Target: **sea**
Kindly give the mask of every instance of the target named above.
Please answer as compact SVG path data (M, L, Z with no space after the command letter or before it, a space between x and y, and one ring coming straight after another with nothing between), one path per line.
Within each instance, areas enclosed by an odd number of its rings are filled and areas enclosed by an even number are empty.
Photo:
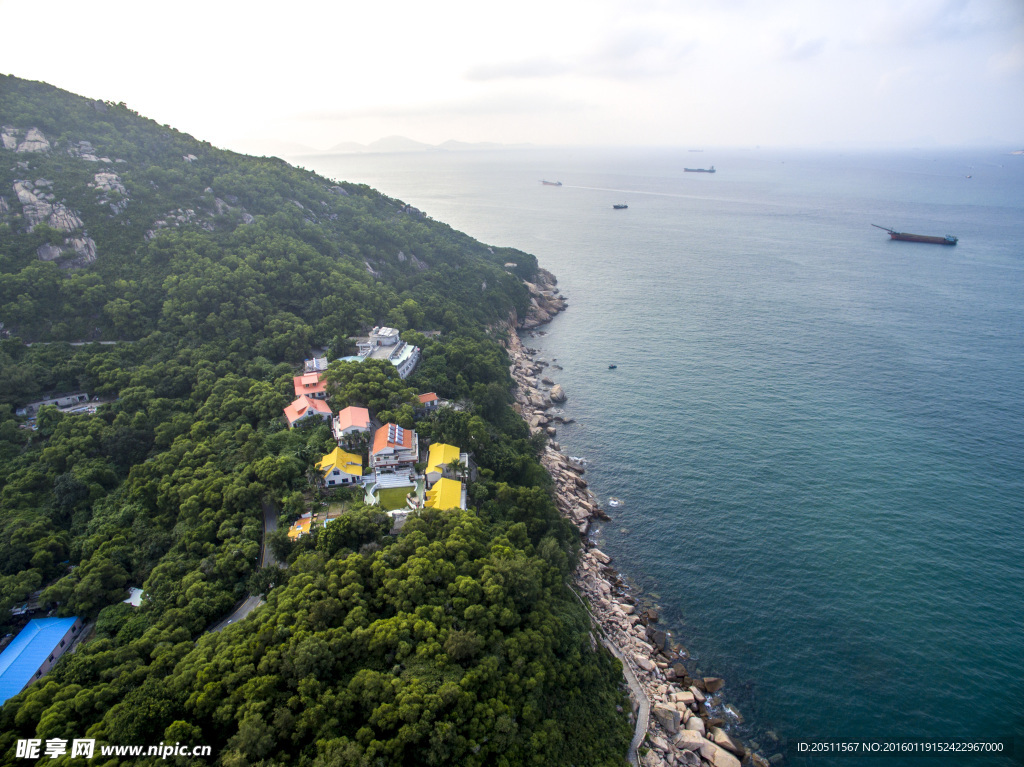
M586 477L612 518L591 534L642 602L658 608L663 626L691 653L691 673L725 678L723 717L735 736L790 765L875 764L875 759L808 756L807 743L850 743L889 757L883 764L974 764L1000 767L1024 761L1024 157L1005 149L929 149L883 152L752 149L523 149L499 151L303 156L292 161L334 179L367 184L489 244L527 250L555 275L570 308L526 340L569 395L557 439L566 453L586 460ZM956 247L895 241L872 224L925 235L956 235ZM933 749L936 742L960 744L951 758L914 758L903 748ZM959 751L985 743L1003 743L1001 756ZM712 166L717 173L690 173L683 168Z

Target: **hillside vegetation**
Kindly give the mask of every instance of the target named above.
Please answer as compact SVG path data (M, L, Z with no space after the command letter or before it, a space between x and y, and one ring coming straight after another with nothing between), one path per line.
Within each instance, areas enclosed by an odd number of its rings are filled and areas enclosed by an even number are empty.
M44 607L95 622L93 638L0 709L0 759L13 761L17 738L95 738L109 744L206 743L224 765L622 764L630 734L618 663L592 642L587 615L565 583L578 549L577 532L557 514L535 440L510 407L512 381L496 329L514 312L525 313L537 260L517 250L489 247L365 186L333 181L275 160L228 153L137 115L124 105L96 102L41 84L0 75L0 482L0 621L10 633L22 624L9 611L39 589ZM280 530L267 541L285 567L258 570L264 506L280 510L282 529L319 499L310 481L315 461L334 444L326 425L287 429L281 417L300 363L316 347L337 356L351 352L349 337L377 324L392 325L423 350L418 370L403 382L389 364L372 365L334 387L333 408L354 404L472 452L480 468L467 511L428 511L391 536L389 518L351 497L344 516L293 543ZM94 415L68 415L44 406L32 432L13 411L29 402L68 391L85 391L106 401ZM428 390L465 405L426 417L413 411L410 395ZM251 591L267 603L221 633L206 632ZM130 585L146 591L140 609L122 603Z

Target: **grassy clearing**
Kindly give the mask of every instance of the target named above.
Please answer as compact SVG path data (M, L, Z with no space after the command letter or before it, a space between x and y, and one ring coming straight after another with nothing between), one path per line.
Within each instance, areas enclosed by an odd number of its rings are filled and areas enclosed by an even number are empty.
M405 487L400 488L387 488L379 490L377 494L379 503L384 510L392 510L406 508L406 495L411 488Z

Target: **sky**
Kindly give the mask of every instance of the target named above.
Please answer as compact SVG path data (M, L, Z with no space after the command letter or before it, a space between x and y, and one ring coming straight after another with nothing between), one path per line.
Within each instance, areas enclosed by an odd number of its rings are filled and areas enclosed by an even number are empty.
M144 115L222 147L252 152L304 147L323 151L344 142L368 143L394 134L433 144L448 140L578 146L640 146L918 147L984 145L1024 148L1024 0L585 0L521 0L503 4L459 0L363 2L309 0L299 3L178 0L166 5L130 0L49 0L44 7L21 0L0 0L0 72L49 83L88 97L123 103Z

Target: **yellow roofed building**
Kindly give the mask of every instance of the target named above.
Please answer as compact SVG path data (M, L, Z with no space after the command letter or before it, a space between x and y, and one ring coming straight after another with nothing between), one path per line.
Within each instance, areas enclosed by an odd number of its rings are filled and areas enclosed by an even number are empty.
M426 491L425 506L439 510L462 509L466 508L465 490L462 481L445 478L441 478L431 489Z
M316 464L316 468L322 473L324 487L329 488L353 485L359 482L363 475L363 460L361 456L347 452L338 447L326 455Z
M451 471L450 464L454 462L466 463L459 448L445 443L436 443L429 446L427 465L425 476L428 485L432 485L437 482L443 477L454 478Z

